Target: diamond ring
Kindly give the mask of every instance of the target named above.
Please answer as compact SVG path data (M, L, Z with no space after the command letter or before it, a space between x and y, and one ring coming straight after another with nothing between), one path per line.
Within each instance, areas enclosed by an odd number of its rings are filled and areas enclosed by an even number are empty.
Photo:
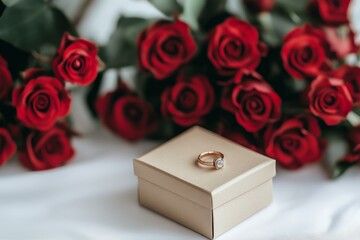
M207 166L211 166L218 170L218 169L222 169L224 166L224 154L218 151L207 151L202 153L198 156L197 161L198 163Z

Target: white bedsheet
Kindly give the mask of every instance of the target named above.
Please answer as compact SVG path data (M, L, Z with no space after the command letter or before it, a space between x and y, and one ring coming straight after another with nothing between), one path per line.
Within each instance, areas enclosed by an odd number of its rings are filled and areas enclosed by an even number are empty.
M202 236L172 221L139 206L137 200L137 180L133 174L132 159L141 155L158 144L147 141L131 144L120 140L106 131L98 130L75 140L75 144L78 153L73 161L66 166L53 170L41 172L29 172L23 169L15 159L0 170L0 239L108 239L204 239ZM274 182L274 199L272 204L260 212L223 235L217 239L314 239L360 239L360 168L352 168L341 178L335 181L329 181L320 166L314 165L295 172L290 172L279 169Z

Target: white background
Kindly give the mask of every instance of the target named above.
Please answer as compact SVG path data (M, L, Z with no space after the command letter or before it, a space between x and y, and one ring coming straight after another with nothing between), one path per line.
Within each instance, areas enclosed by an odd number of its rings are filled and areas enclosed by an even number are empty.
M0 239L170 239L204 239L202 236L138 205L137 200L136 178L133 174L132 159L140 155L159 144L155 142L143 141L131 144L119 139L90 121L83 110L81 102L77 101L74 105L74 110L77 114L77 127L85 134L74 141L77 154L73 161L66 166L55 170L40 172L29 172L23 169L15 159L0 169ZM298 171L292 172L279 169L274 181L274 201L270 206L239 225L217 239L360 239L360 167L353 168L338 180L333 181L329 180L320 165L312 165ZM82 35L102 43L106 42L112 31L119 14L153 16L159 13L145 1L115 0L98 0L93 3L79 28ZM354 11L360 8L357 0L357 6L353 6Z

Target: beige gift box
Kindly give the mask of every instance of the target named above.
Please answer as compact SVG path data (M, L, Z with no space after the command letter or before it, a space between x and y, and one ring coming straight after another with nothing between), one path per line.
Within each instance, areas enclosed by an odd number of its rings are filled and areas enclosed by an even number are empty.
M275 161L269 158L245 148L214 133L199 127L194 127L165 143L134 161L134 168L135 174L138 178L138 187L139 201L141 205L165 216L211 239L217 237L266 206L272 201L272 179L275 175ZM225 167L219 170L209 167L202 167L198 165L196 159L200 153L212 150L221 151L224 155Z

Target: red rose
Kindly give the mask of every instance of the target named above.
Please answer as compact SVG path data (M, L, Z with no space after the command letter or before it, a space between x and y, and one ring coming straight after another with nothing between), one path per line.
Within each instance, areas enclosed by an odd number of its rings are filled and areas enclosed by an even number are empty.
M328 42L325 35L322 31L310 26L307 24L303 26L296 28L289 33L287 35L284 39L284 43L281 51L281 55L284 67L289 74L296 79L313 78L317 76L321 73L327 72L331 70L330 60L333 56Z
M274 6L276 1L274 0L243 0L243 2L248 11L254 14L258 14L263 12L267 12L271 10Z
M348 21L348 10L351 0L312 0L309 5L310 12L314 15L315 18L320 18L321 21L326 24L337 25L346 24Z
M261 148L258 147L256 143L258 142L258 140L254 135L250 134L243 130L238 126L231 125L230 123L226 121L221 121L218 128L217 133L241 145L244 147L260 153L262 152Z
M336 54L338 58L343 59L349 54L358 52L360 47L355 41L355 35L354 33L349 26L345 26L339 29L340 28L328 26L323 26L322 28L332 49Z
M316 119L308 115L301 115L282 122L279 126L275 125L271 125L265 132L264 137L265 154L277 160L282 167L289 169L296 169L301 167L306 164L318 161L322 158L325 146L324 142L320 140L321 131Z
M23 150L19 151L19 157L22 164L27 168L31 170L44 170L56 168L65 164L74 156L74 150L72 147L69 134L63 129L59 126L55 126L47 131L41 132L37 131L33 131L29 133L25 140L25 146Z
M96 46L91 42L84 39L72 37L69 33L65 33L63 37L52 64L53 71L58 78L75 84L82 85L87 85L93 82L98 74L98 70L99 62L97 54L98 51Z
M259 35L255 27L245 21L240 20L234 17L229 17L222 23L216 26L216 27L209 37L207 56L220 75L233 75L241 69L247 69L251 71L255 69L259 65L261 58L266 52L266 46L259 41Z
M122 83L120 83L117 89L102 96L97 99L96 106L97 111L101 120L105 125L107 127L115 133L124 138L130 141L133 141L142 138L155 131L158 125L154 110L151 105L138 97L133 93Z
M11 88L12 88L12 84L13 82L12 77L8 69L8 66L6 61L0 55L0 100L5 98L8 94L9 93Z
M342 121L353 108L353 101L350 93L343 80L338 79L334 78L330 78L323 75L320 75L311 83L310 90L308 94L310 111L316 116L324 120L327 125L335 125Z
M180 74L175 85L166 89L165 90L162 95L162 111L163 115L169 118L178 125L185 127L200 123L205 115L211 111L214 103L214 91L207 77L203 75L194 75L187 78L184 74Z
M257 132L269 123L274 122L281 117L281 99L277 93L273 90L269 84L264 81L260 75L254 72L252 73L245 73L240 70L235 76L233 81L237 84L224 90L224 94L221 103L222 108L235 114L237 122L249 132Z
M336 78L342 79L348 87L353 98L354 104L356 105L360 105L360 68L355 66L350 66L344 65L344 66L334 72L332 76Z
M15 154L17 146L16 145L9 132L4 128L0 128L0 166L4 165L6 162L8 160Z
M13 90L12 103L16 107L17 117L26 127L42 130L46 130L50 128L55 124L56 120L67 115L70 110L70 105L71 99L67 91L65 91L63 83L59 80L55 78L46 76L41 76L30 80L25 84Z
M185 23L179 20L173 22L162 20L155 23L140 33L137 41L138 57L140 68L146 71L150 71L158 79L163 79L168 77L181 67L184 64L191 60L196 51L196 44L191 33L189 26Z

